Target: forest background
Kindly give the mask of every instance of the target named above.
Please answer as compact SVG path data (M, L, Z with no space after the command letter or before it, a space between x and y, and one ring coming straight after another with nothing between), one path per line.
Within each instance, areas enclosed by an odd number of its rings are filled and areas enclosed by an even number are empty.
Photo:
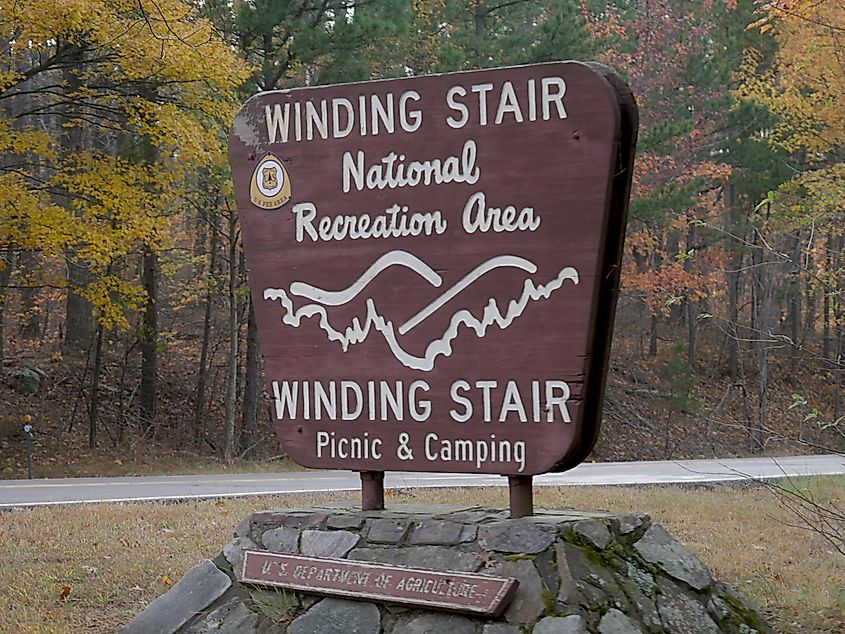
M627 79L639 103L641 128L602 434L593 459L652 459L845 450L843 387L845 361L845 5L834 0L798 0L758 3L745 0L35 0L0 1L0 478L26 477L23 423L33 424L37 475L96 475L191 469L210 461L261 460L271 466L284 452L274 440L225 153L227 129L240 103L256 91L567 59L594 60L610 65Z

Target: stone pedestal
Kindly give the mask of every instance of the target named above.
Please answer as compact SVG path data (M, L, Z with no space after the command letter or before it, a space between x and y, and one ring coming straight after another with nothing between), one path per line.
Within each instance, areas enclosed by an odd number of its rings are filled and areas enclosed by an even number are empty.
M235 529L234 538L214 560L199 564L123 629L127 633L178 632L329 634L521 634L660 634L760 634L772 632L758 612L727 586L713 579L706 566L645 514L623 515L599 512L541 511L530 517L509 520L506 510L438 505L402 505L382 511L361 511L350 505L264 511L249 516ZM469 572L516 578L520 583L514 598L500 618L477 618L378 603L331 598L275 588L261 588L238 583L234 569L244 548L318 557L338 558L444 571Z

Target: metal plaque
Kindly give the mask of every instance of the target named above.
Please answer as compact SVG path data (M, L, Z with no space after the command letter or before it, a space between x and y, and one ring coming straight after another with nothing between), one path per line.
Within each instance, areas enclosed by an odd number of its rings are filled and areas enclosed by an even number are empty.
M519 581L511 578L502 578L473 574L434 571L344 560L297 556L249 550L243 550L238 580L244 583L284 588L352 599L381 601L396 604L478 615L497 616L501 614L514 594Z
M304 466L372 471L403 470L529 475L570 468L586 458L597 437L615 303L636 132L636 109L629 91L607 68L573 61L528 66L261 93L246 102L236 117L229 140L230 159L252 293L276 431L287 453Z

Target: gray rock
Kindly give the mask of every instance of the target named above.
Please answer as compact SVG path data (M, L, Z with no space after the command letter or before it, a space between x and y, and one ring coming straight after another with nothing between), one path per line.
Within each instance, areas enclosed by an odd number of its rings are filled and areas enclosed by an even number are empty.
M720 634L720 629L709 615L703 604L683 593L680 588L670 583L666 583L663 591L657 596L657 608L665 630L669 634Z
M502 520L508 517L507 511L499 511L475 507L467 510L453 512L448 515L448 519L461 523L477 525L492 521Z
M647 596L653 596L655 589L655 580L653 575L639 566L639 562L631 562L630 560L625 562L626 566L625 577L635 584L638 589Z
M641 634L642 630L636 623L622 612L614 608L610 608L602 617L597 630L598 634Z
M345 514L356 514L360 509L360 502L349 500L335 500L333 501L326 501L322 503L315 504L312 508L329 510L335 513L342 512Z
M548 549L533 558L536 569L539 573L545 587L554 598L559 593L559 580L557 568L555 561L555 553L554 549Z
M305 510L296 511L290 510L275 510L271 511L263 511L257 512L252 515L252 520L253 524L260 524L273 525L277 527L302 528L314 528L320 526L327 517L325 513L316 512Z
M381 627L379 611L375 604L331 598L327 598L319 602L306 612L292 621L288 626L287 630L288 634L379 634Z
M306 530L301 534L300 545L300 551L302 555L307 556L337 558L344 558L349 551L357 545L360 540L360 536L352 532L340 530L330 531Z
M514 625L499 623L490 623L485 625L482 630L482 634L521 634L521 629Z
M281 527L265 531L261 537L261 541L268 550L273 552L289 554L296 554L298 547L300 530L295 528Z
M584 619L579 615L569 615L571 616L559 617L550 616L542 619L533 627L532 634L588 634Z
M29 396L37 394L41 390L43 381L46 377L46 374L38 368L29 367L25 367L14 370L11 374L15 382L15 388L20 394Z
M621 536L625 536L635 532L643 526L650 524L651 520L650 516L645 513L639 513L635 514L625 515L618 516L612 519L612 524L616 533Z
M480 541L483 547L489 550L508 553L533 554L541 552L550 546L555 540L556 536L554 532L521 520L507 520L482 527L480 531Z
M556 599L560 603L575 602L577 599L577 589L575 581L569 569L563 544L557 543L555 547L558 572L560 580L560 584Z
M474 622L465 617L454 615L428 612L417 616L398 620L393 632L404 634L477 634L477 627Z
M505 561L495 567L491 572L494 576L516 578L519 582L516 592L511 602L507 607L504 613L505 620L510 623L528 624L536 620L544 611L543 592L544 586L541 578L532 561L526 560Z
M233 537L251 537L252 523L252 516L247 516L238 524L234 530Z
M583 520L612 517L614 513L602 511L579 511L572 509L548 510L544 509L540 513L533 516L536 520L554 523L556 525L565 522L571 522Z
M627 600L625 594L612 573L608 568L598 563L588 556L588 552L572 544L564 544L563 549L566 555L567 564L578 589L585 598L588 606L592 609L601 606L626 606Z
M714 595L709 600L707 604L707 609L712 618L718 623L726 619L730 616L731 612L725 601L719 597Z
M604 610L612 606L611 598L599 588L589 583L581 582L577 582L577 587L579 591L580 597L583 597L580 604L583 608L593 613L599 614Z
M300 603L304 611L310 608L323 598L321 596L317 595L302 594L299 598Z
M408 543L414 545L454 545L460 543L464 530L465 525L447 520L424 520L424 521L416 523L410 536Z
M475 541L477 536L477 527L472 525L462 524L462 530L461 535L459 539L459 543L465 543Z
M744 634L773 634L774 630L765 621L758 609L732 588L723 582L715 582L714 587L714 593L707 605L708 611L715 620L721 624L722 619L717 615L723 611L728 613L726 617L739 624L739 631ZM730 602L723 599L730 597Z
M355 548L348 554L348 559L353 560L384 563L412 567L417 567L440 571L473 572L477 570L481 562L480 556L475 553L461 551L441 546L412 546L400 549L374 548Z
M364 518L359 516L351 515L341 515L339 516L333 516L329 517L326 524L328 528L337 529L360 529L364 523Z
M240 601L235 600L227 603L208 614L204 619L190 627L185 634L252 634L257 631L258 615L250 610Z
M393 519L376 519L371 524L367 536L367 542L377 544L398 544L404 537L410 526L409 522Z
M229 542L223 549L223 554L227 562L232 566L233 570L237 570L240 562L240 555L243 549L256 549L257 545L252 540L247 537L236 537L233 541Z
M592 519L575 522L572 526L573 533L581 537L598 550L603 550L609 544L612 537L610 531L605 523L599 520Z
M656 633L662 631L661 620L658 613L654 597L655 595L655 588L653 578L649 576L651 580L648 584L643 585L648 590L644 592L641 586L634 582L629 576L621 575L617 575L616 579L629 601L631 606L636 613L640 620L650 632ZM630 567L631 563L627 562Z
M656 565L673 578L684 582L694 589L700 591L709 587L713 581L708 569L700 560L670 535L660 525L652 524L634 545L635 549L645 561Z
M398 511L404 518L415 514L425 517L429 517L439 519L444 519L440 516L463 512L479 508L477 506L469 505L464 506L447 504L436 504L434 503L428 504L405 503L403 504L391 505L391 510Z
M229 576L222 572L208 559L187 572L170 590L153 601L132 621L121 630L125 634L147 634L151 632L162 634L169 634L176 631L197 614L201 612L224 593L232 585Z

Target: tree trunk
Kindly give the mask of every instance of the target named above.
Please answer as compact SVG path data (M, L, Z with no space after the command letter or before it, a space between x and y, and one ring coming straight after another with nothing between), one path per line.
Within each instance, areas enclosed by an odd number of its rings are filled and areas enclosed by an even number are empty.
M72 252L66 255L68 286L66 300L66 312L65 335L63 345L65 352L75 354L89 349L93 336L94 329L93 306L81 293L93 279L87 263L77 260Z
M480 39L484 39L487 25L488 10L484 5L482 0L476 0L474 8L472 11L474 22L474 26L475 36Z
M817 291L812 275L805 276L804 293L806 300L804 304L804 329L801 338L802 347L807 345L807 341L816 339L816 323L817 297ZM815 268L815 264L811 249L812 244L808 246L806 270L813 271Z
M739 280L739 271L741 264L737 259L734 264L728 272L728 348L727 371L729 377L735 381L738 376L739 338L737 326L739 317L738 312Z
M91 382L89 401L89 433L88 444L90 450L96 447L99 407L99 385L102 363L102 354L103 326L99 325L97 329L96 343L94 353L94 359Z
M758 388L758 412L756 428L751 435L751 451L756 452L762 450L765 444L766 436L766 427L768 412L769 360L769 352L773 313L772 290L773 278L771 270L772 263L768 252L761 242L757 240L755 233L754 243L759 247L752 258L754 274L753 294L752 331L757 342L758 369L759 373Z
M845 312L843 308L843 298L837 293L833 301L833 324L835 331L835 358L833 363L834 379L834 386L833 403L834 409L833 420L837 420L841 417L842 407L841 401L843 364L843 329L842 319ZM845 246L845 237L839 235L835 241L835 251L833 257L835 275L834 282L837 291L842 288L842 280L839 276L839 272L842 265L842 251Z
M651 328L649 340L649 355L652 359L657 356L658 331L659 321L659 314L656 312L652 314L651 323Z
M33 283L32 279L40 267L37 256L31 250L21 252L19 260L20 277L23 282L21 292L21 312L20 333L22 338L28 340L38 340L41 336L42 330L39 315L38 301L39 289Z
M798 365L801 357L799 340L801 308L800 260L801 256L801 239L800 230L792 238L792 259L789 272L789 293L787 323L788 335L791 341L789 364L789 381L792 388L796 387L798 376Z
M116 447L122 443L127 425L127 409L131 408L132 394L135 394L130 392L129 402L124 402L124 393L127 373L132 352L135 344L127 345L124 351L118 388L117 417L117 432L114 444Z
M698 324L697 319L697 311L687 296L686 301L686 314L688 329L687 362L691 370L695 370L697 328ZM691 224L688 227L686 241L687 252L693 249L694 241L694 230ZM692 264L690 260L686 260L683 267L689 272L692 268Z
M238 284L237 247L237 220L235 212L230 209L229 216L228 238L229 242L228 303L229 307L228 326L228 333L230 341L229 353L227 363L227 382L225 400L224 429L224 460L231 461L234 455L235 443L235 419L237 400L237 389L239 342L238 306L237 289Z
M242 411L242 425L241 450L244 456L253 456L255 452L255 445L257 441L257 426L259 397L261 388L260 383L260 375L261 361L254 307L250 299L247 323L247 335L246 365Z
M71 354L90 350L95 328L92 304L83 296L83 292L93 279L88 263L78 258L75 250L71 249L66 255L67 276L66 321L65 328L64 349ZM65 110L66 118L64 132L61 138L62 152L65 157L73 156L84 150L84 137L79 102L72 97L82 87L78 72L84 61L84 54L80 48L73 54L68 56L69 61L63 72L63 76L66 92L69 96ZM61 194L63 198L62 204L70 209L70 204L66 192Z
M842 395L843 351L843 330L837 323L836 332L836 362L834 371L835 373L833 403L834 408L833 417L834 421L839 420L842 414L841 393Z
M823 359L830 360L830 326L831 304L831 294L834 290L835 281L831 280L831 283L825 286L823 298L823 331L822 354ZM837 241L834 233L832 230L827 239L827 270L830 271L834 270L833 255Z
M735 254L729 259L731 263L727 272L728 294L728 348L727 371L729 377L735 381L738 376L738 362L740 347L738 332L739 277L742 266L743 254L737 242ZM726 199L730 214L730 221L729 231L738 234L739 230L738 216L732 187L729 183L726 187Z
M208 375L208 369L212 324L213 304L216 293L215 277L217 269L217 253L219 242L217 219L217 213L216 208L209 213L208 221L209 241L209 257L206 299L203 323L203 330L199 366L197 376L196 396L194 418L194 440L196 448L201 446L205 435L205 404Z
M8 246L5 253L2 257L0 272L0 371L3 369L5 361L5 338L4 321L8 290L15 261L15 250L10 246Z
M657 356L658 348L658 332L660 319L660 315L659 311L655 310L652 315L649 345L649 355L652 359ZM655 271L658 268L660 264L656 249L652 255L652 266Z
M140 416L143 428L147 429L155 423L157 405L156 390L158 363L158 313L157 309L158 297L158 261L157 254L146 246L142 258L142 282L147 295L146 305L144 310L140 346L142 357L139 397Z
M634 357L641 360L644 356L645 319L646 315L646 305L642 302L637 302L637 337L635 345Z

